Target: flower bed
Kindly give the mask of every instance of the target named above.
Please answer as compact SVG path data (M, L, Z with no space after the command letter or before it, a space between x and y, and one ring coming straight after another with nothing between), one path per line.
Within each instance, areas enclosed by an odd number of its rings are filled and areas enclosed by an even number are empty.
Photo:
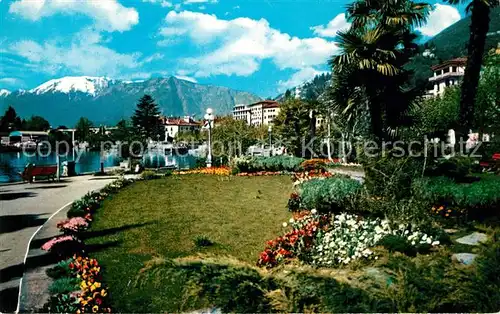
M68 219L57 222L57 226L64 235L55 237L43 244L41 248L59 257L61 261L54 267L48 270L47 274L55 280L50 287L51 296L40 311L47 312L90 313L107 313L111 312L107 299L107 290L101 282L101 268L97 260L91 258L86 255L84 242L78 236L87 229L92 219L92 214L99 208L101 203L106 197L131 183L133 180L119 179L107 185L99 192L89 193L79 200L74 202L67 214Z
M444 177L425 178L416 180L412 187L415 196L429 203L435 208L432 211L444 217L453 217L467 219L476 219L480 220L494 216L500 216L500 177L495 175L484 175L479 180L471 183L458 183L451 179Z
M178 175L201 174L207 174L214 175L227 176L231 175L231 168L224 166L220 167L202 168L183 171L174 171L173 174Z
M287 171L278 171L274 172L268 171L261 171L259 172L252 172L250 173L244 172L236 174L236 176L241 176L245 177L245 176L249 177L258 176L266 176L285 175L290 175L291 173Z
M268 242L266 248L260 255L257 265L271 268L283 262L296 258L311 265L328 267L340 264L348 264L353 261L361 259L374 259L378 258L372 249L376 246L385 246L390 250L400 250L400 246L405 250L412 250L416 252L422 252L440 244L438 240L409 225L402 224L391 227L389 221L352 215L346 213L338 214L318 214L316 210L312 210L310 214L305 216L298 220L290 219L292 230L274 240ZM284 227L288 227L288 223L284 223Z

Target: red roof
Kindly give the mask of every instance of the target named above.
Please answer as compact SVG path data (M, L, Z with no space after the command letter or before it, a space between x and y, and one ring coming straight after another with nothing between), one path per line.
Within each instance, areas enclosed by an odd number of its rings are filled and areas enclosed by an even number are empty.
M467 62L467 58L465 57L459 57L461 58L457 58L446 61L441 64L435 65L430 68L433 70L433 71L441 69L451 65L454 65L465 66Z
M164 120L164 124L167 125L187 126L201 126L202 124L198 122L194 121L192 121L188 122L183 119L168 119L168 118Z

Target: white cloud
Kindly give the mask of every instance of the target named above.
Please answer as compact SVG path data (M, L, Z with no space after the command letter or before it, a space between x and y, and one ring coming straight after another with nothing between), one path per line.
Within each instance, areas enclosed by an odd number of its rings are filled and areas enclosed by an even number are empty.
M458 10L453 6L449 5L435 4L434 9L430 14L426 25L418 29L423 35L430 36L434 36L443 30L461 19L461 16Z
M150 63L154 61L161 60L164 58L164 55L160 53L154 53L154 54L148 57L144 58L143 63Z
M25 86L24 81L18 78L10 77L6 77L4 78L0 78L0 84L5 85L18 87L21 86Z
M32 0L18 0L10 4L9 12L17 14L26 19L33 21L37 21L42 18L58 14L83 14L88 16L95 21L95 26L100 29L110 31L118 31L122 32L130 29L139 22L139 16L137 11L133 8L129 8L125 7L115 0L102 0L98 1L92 0L40 0L36 1Z
M278 83L278 90L279 92L283 92L284 90L298 86L305 82L314 78L315 76L326 73L325 71L319 71L311 67L306 67L294 73L290 79L285 81L280 80Z
M206 6L204 5L202 5L197 8L200 10L205 10L206 8Z
M184 4L189 5L187 4L191 4L208 3L218 3L218 0L184 0L183 3Z
M198 83L198 81L194 78L188 76L182 75L175 75L176 78L187 81L194 83Z
M338 15L333 19L325 26L324 25L320 25L314 26L310 28L314 33L315 34L322 37L334 37L336 36L338 31L341 30L348 30L351 24L347 21L344 13Z
M248 76L258 70L262 61L266 59L270 60L281 69L291 68L297 70L324 64L328 58L336 51L336 45L322 38L309 38L301 39L279 31L270 27L269 23L265 19L255 20L248 18L238 18L231 20L219 20L216 16L197 12L185 11L179 13L172 11L167 14L165 21L165 26L160 29L160 34L167 39L190 39L196 44L203 46L203 52L200 56L183 59L186 65L196 77L201 77L220 74Z
M162 6L160 7L169 7L167 8L173 7L173 6L172 2L164 0L142 0L142 2L152 3L154 4L158 4Z
M156 53L150 56L143 57L141 53L120 53L103 45L104 39L97 33L88 30L84 30L77 34L68 42L64 42L55 40L39 43L32 40L23 40L12 43L8 46L8 52L25 58L27 63L25 67L37 72L43 72L52 75L70 74L81 75L106 76L113 77L120 76L131 71L135 71L144 65L163 58L162 53Z

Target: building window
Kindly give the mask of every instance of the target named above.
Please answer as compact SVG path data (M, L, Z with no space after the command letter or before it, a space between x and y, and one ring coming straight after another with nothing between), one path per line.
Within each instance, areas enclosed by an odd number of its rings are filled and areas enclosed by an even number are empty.
M457 72L457 66L453 66L452 68L452 72Z

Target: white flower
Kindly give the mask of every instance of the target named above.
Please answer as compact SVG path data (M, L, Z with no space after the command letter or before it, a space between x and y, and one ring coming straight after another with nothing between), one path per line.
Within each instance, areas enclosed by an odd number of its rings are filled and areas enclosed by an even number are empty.
M288 224L285 222L283 223L283 227L287 227Z
M429 244L431 244L432 243L432 239L431 238L427 238L426 242Z
M411 244L414 245L417 243L414 241L412 241Z
M440 242L438 241L433 241L431 245L434 246L436 246L440 244Z
M312 209L311 212L311 214L315 215L316 213L317 215L317 210L316 209Z
M289 221L290 224L291 222L291 224L295 222L295 221L292 217Z

